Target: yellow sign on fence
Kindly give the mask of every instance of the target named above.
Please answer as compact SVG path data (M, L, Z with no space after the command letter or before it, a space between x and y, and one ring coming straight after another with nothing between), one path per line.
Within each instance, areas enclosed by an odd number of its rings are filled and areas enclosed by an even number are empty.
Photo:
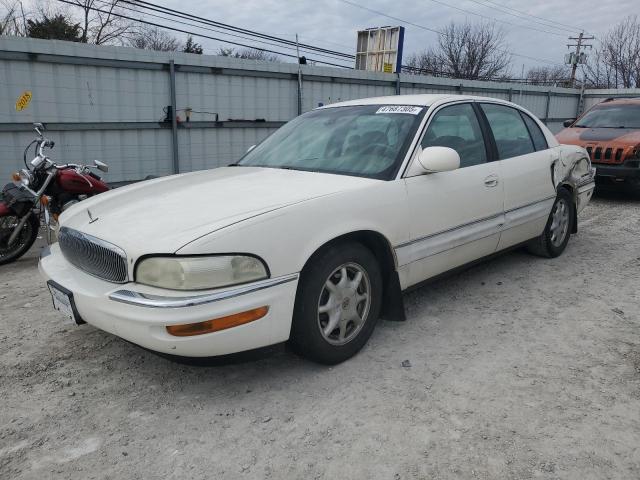
M32 94L31 91L26 91L21 94L21 95L16 102L15 107L16 111L21 111L28 107L29 104L32 98Z
M393 64L389 63L384 63L383 67L383 71L386 73L393 73Z

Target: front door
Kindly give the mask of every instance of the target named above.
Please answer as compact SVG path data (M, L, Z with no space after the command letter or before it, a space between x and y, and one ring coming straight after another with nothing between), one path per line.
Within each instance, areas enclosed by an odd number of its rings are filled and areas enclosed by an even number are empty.
M490 162L490 151L486 146L485 137L472 103L459 103L442 107L433 116L421 142L421 148L432 146L443 146L452 148L459 153L461 161L460 168L452 171L413 176L405 178L409 204L411 240L396 249L399 266L407 269L409 286L456 267L493 253L497 247L503 219L503 189L498 162Z

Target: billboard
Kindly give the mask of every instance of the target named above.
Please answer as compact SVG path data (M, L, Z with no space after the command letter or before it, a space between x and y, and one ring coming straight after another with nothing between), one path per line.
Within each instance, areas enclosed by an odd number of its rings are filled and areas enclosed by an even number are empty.
M355 68L358 70L363 70L390 73L401 73L403 41L404 43L404 27L399 26L395 27L388 26L371 28L357 32L356 64Z

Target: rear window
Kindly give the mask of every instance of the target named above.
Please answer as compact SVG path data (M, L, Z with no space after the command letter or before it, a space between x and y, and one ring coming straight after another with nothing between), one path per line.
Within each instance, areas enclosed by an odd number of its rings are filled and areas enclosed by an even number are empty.
M482 104L481 107L484 112L493 134L498 151L500 160L519 156L534 152L534 146L528 130L518 110L506 106L494 104Z
M523 118L528 129L534 144L536 151L544 150L548 148L548 145L545 137L542 131L536 122L530 117L524 113L520 112Z

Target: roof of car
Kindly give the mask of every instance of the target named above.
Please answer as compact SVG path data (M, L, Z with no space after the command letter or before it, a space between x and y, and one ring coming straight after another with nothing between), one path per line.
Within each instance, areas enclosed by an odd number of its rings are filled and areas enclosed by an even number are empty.
M485 97L462 95L440 94L422 94L418 95L397 95L358 99L330 104L321 108L348 106L371 105L404 105L429 106L437 102L449 99L462 100L478 100L495 101L504 102L499 99Z

